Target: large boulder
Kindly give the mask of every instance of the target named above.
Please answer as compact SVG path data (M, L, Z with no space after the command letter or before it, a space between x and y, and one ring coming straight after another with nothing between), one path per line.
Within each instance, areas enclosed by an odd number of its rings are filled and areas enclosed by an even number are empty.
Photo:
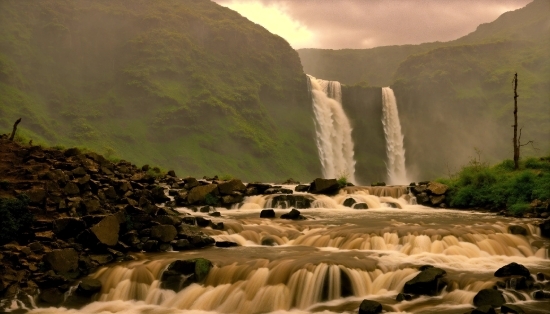
M208 185L203 185L195 187L190 191L187 197L187 201L191 204L204 204L208 203L209 199L207 199L207 196L216 197L219 195L218 186L217 184L206 184Z
M263 209L260 213L260 218L275 218L275 211L272 209Z
M520 264L513 262L509 264L502 267L497 270L494 274L495 277L501 277L516 276L530 277L530 271L524 266Z
M358 313L361 314L377 314L382 312L382 305L378 302L370 300L365 299L361 302Z
M484 289L479 291L474 298L473 302L475 307L480 307L488 305L494 307L499 307L506 303L501 291L493 289Z
M543 237L550 238L550 219L546 219L546 220L542 222L539 226L540 230L541 230L541 234Z
M421 295L427 295L434 296L439 294L439 291L447 284L441 279L446 275L446 271L442 269L430 266L421 268L421 272L416 276L412 279L407 282L404 287L403 292L406 293Z
M354 204L357 203L356 200L350 197L346 199L343 203L344 206L349 207L353 207Z
M339 192L340 187L336 179L328 179L316 178L310 185L309 192L313 194L335 194Z
M91 231L95 236L99 242L108 246L113 246L117 244L118 240L120 227L118 219L115 215L111 215L104 217L101 221L90 228Z
M448 188L445 184L443 184L436 182L430 182L427 187L427 189L431 194L436 195L444 195Z
M45 263L49 265L51 269L57 272L69 272L78 270L78 265L79 257L77 251L72 248L66 248L64 249L56 249L51 252L47 253L44 257Z
M246 190L246 186L243 184L241 180L237 179L233 179L228 181L218 183L218 188L221 195L230 195L234 192L243 192Z
M158 240L162 242L169 242L175 239L177 235L177 231L174 225L158 225L151 227L151 237Z
M212 263L208 260L203 258L196 258L198 259L182 260L177 260L171 263L161 276L161 288L173 290L177 292L184 288L192 283L200 283L205 279L212 267Z

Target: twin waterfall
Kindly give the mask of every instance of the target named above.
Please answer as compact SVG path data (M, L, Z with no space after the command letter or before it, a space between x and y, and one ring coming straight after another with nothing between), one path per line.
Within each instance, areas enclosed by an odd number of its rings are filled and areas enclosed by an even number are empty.
M316 142L323 171L324 178L337 178L345 176L349 182L355 183L355 171L354 146L351 135L352 130L341 104L341 87L340 82L320 80L308 75L313 102L313 110L315 118L316 137Z
M316 138L317 147L325 178L338 178L344 176L351 182L356 184L355 173L354 144L352 138L352 129L348 119L342 107L342 92L340 82L317 79L312 76L308 75L309 85L313 101L313 110L315 118ZM390 87L383 87L382 92L382 122L385 136L387 159L387 183L393 185L409 184L405 166L405 151L396 101L393 91Z
M388 183L393 185L402 184L400 185L407 184L411 181L407 177L405 162L405 151L403 143L403 139L404 137L401 131L401 127L398 112L396 99L393 90L389 87L382 88L383 112L382 120L386 142Z

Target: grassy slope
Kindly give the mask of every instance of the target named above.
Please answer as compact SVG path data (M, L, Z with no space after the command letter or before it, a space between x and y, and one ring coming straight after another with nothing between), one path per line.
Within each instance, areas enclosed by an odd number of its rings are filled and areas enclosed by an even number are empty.
M6 0L0 4L0 128L8 131L16 117L22 116L21 133L37 142L70 146L87 146L108 155L114 155L141 163L151 163L174 169L181 175L230 174L248 180L281 180L291 176L303 180L318 175L320 168L313 139L313 126L307 85L298 56L283 39L270 33L236 13L209 1L121 1L51 0L29 1Z
M476 31L457 40L445 43L382 47L363 50L341 50L337 51L309 49L299 51L305 71L321 78L336 79L351 85L365 80L371 85L385 86L392 85L397 97L402 125L404 130L409 168L418 179L440 176L449 170L453 171L466 161L476 147L481 149L488 160L495 162L511 155L511 130L509 126L513 123L512 108L513 104L511 78L516 70L519 74L519 114L520 124L523 128L523 139L535 140L537 151L530 147L524 147L524 155L543 155L550 151L550 99L549 95L550 85L550 4L543 0L537 0L524 8L504 14L492 23L480 25Z

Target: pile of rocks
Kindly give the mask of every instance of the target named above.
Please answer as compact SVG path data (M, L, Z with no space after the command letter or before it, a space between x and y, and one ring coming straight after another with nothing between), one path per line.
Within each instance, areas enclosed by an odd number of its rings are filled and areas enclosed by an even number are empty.
M446 197L445 194L449 188L444 184L432 181L424 181L417 184L411 182L410 190L417 200L417 203L426 206L435 207L439 207L443 208L446 207L445 201Z

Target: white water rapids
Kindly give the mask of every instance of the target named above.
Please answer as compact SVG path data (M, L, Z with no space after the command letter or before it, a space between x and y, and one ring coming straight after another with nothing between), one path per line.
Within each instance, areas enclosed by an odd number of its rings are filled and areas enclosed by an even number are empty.
M399 118L396 99L393 90L389 87L382 88L383 111L382 122L386 141L387 163L387 179L388 183L393 185L400 184L408 184L410 181L407 175L405 164L405 151L403 141L404 137L401 130L401 126Z
M382 302L387 313L464 313L472 309L473 298L479 290L493 287L500 279L492 275L497 269L513 261L524 265L534 274L541 272L550 275L548 252L550 241L541 237L533 220L519 220L482 213L430 208L408 204L406 189L388 187L371 191L383 196L374 196L368 188L353 187L335 196L295 194L312 198L311 209L299 209L308 220L259 219L260 210L273 204L274 195L248 197L239 208L228 210L219 208L222 218L206 217L225 224L223 230L201 229L218 241L234 241L240 246L229 248L211 248L182 252L136 254L137 260L103 267L90 276L101 280L103 287L95 302L77 310L60 308L38 309L31 313L115 313L122 314L215 313L356 313L360 302L365 298ZM193 284L178 292L162 289L159 284L162 273L171 261L198 257L210 259L214 266L202 284ZM417 275L419 267L427 264L442 268L447 272L448 285L439 295L432 297L424 296L408 301L397 302L395 298L406 282ZM550 302L533 300L532 295L524 291L504 290L504 299L524 308L527 313L544 313ZM355 210L342 205L351 198L356 202L368 204L368 210ZM510 225L524 226L527 235L512 234L507 230ZM277 218L290 209L275 208ZM204 215L182 208L179 212Z
M324 178L337 178L345 176L349 182L355 183L355 173L354 144L351 135L352 130L341 103L341 86L339 82L321 80L308 75L310 83L313 102L313 108L316 133L316 142L323 172Z

